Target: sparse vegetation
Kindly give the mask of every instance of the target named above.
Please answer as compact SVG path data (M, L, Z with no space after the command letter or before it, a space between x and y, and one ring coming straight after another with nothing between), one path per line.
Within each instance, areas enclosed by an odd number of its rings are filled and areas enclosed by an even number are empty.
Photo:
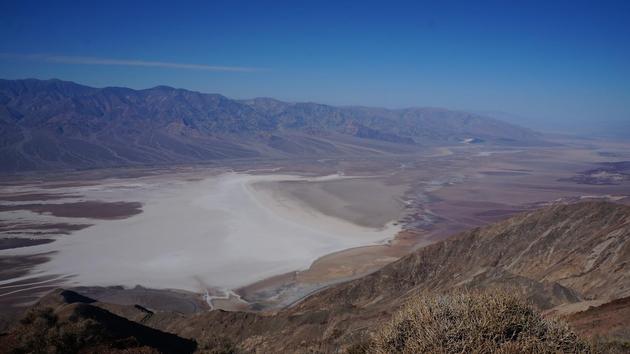
M198 349L199 353L208 354L234 354L238 353L237 347L228 337L219 335L210 335L199 343L199 347Z
M365 346L365 352L378 354L383 353L593 353L593 349L588 343L580 338L562 322L542 318L533 308L516 296L503 292L489 293L467 293L416 297L412 300L375 334L370 344Z
M34 308L28 312L20 322L22 330L18 331L15 346L11 352L16 353L76 353L81 348L101 342L105 337L102 327L94 321L87 319L78 319L72 323L67 322L63 323L59 322L57 316L51 308Z
M105 354L120 353L137 353L142 354L165 353L192 353L196 346L195 342L180 338L174 335L146 327L117 316L105 310L86 304L78 304L62 304L55 309L50 307L33 307L13 330L0 340L0 353L22 354L29 353L63 354L80 353L101 353Z

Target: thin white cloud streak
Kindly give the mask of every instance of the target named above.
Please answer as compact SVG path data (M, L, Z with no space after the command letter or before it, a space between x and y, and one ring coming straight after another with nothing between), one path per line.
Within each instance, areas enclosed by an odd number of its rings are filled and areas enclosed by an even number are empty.
M126 66L151 67L180 69L197 70L217 72L254 72L263 71L266 69L251 67L227 66L220 66L200 64L177 63L169 62L153 61L126 59L118 59L94 57L72 56L64 56L36 54L25 55L21 54L0 53L1 58L21 59L68 64L95 65Z

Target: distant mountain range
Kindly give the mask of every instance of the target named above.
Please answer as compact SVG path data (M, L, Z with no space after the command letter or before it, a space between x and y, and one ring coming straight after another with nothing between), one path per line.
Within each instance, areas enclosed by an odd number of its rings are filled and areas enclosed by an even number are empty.
M163 86L143 90L115 87L93 88L66 81L29 79L25 80L0 80L0 172L69 168L89 168L131 165L200 162L229 158L325 156L371 153L388 153L411 152L425 146L455 144L468 139L494 144L529 145L542 142L540 135L530 130L476 114L433 108L388 109L361 107L337 107L314 103L289 103L267 98L236 100L216 94L207 94Z

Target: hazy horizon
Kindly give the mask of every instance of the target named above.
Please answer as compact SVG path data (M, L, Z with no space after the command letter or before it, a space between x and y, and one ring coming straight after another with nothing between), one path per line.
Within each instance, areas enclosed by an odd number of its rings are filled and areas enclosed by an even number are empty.
M504 117L522 117L508 121L539 130L570 133L617 134L630 122L630 45L630 4L621 1L589 2L524 2L513 4L489 1L465 4L454 2L398 2L385 5L374 2L321 2L306 4L275 2L271 4L237 1L229 2L195 3L174 7L165 2L115 2L106 4L74 4L25 1L0 5L0 39L0 77L14 79L31 77L40 79L57 78L96 87L121 86L137 89L165 85L203 92L214 92L233 98L271 97L286 101L309 101L334 105L356 105L394 108L429 106L477 112L505 112Z

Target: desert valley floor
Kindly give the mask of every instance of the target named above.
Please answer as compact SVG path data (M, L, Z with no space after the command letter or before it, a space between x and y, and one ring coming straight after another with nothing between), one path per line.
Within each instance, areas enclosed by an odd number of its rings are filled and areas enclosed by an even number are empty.
M290 160L235 160L207 165L75 171L3 177L0 181L0 282L1 326L6 324L24 308L55 287L81 288L81 293L103 301L122 304L140 304L147 307L189 313L213 308L255 310L283 308L326 286L365 275L411 251L465 230L550 204L597 198L630 205L630 145L590 140L559 140L556 145L543 147L505 148L468 144L426 149L414 154Z

